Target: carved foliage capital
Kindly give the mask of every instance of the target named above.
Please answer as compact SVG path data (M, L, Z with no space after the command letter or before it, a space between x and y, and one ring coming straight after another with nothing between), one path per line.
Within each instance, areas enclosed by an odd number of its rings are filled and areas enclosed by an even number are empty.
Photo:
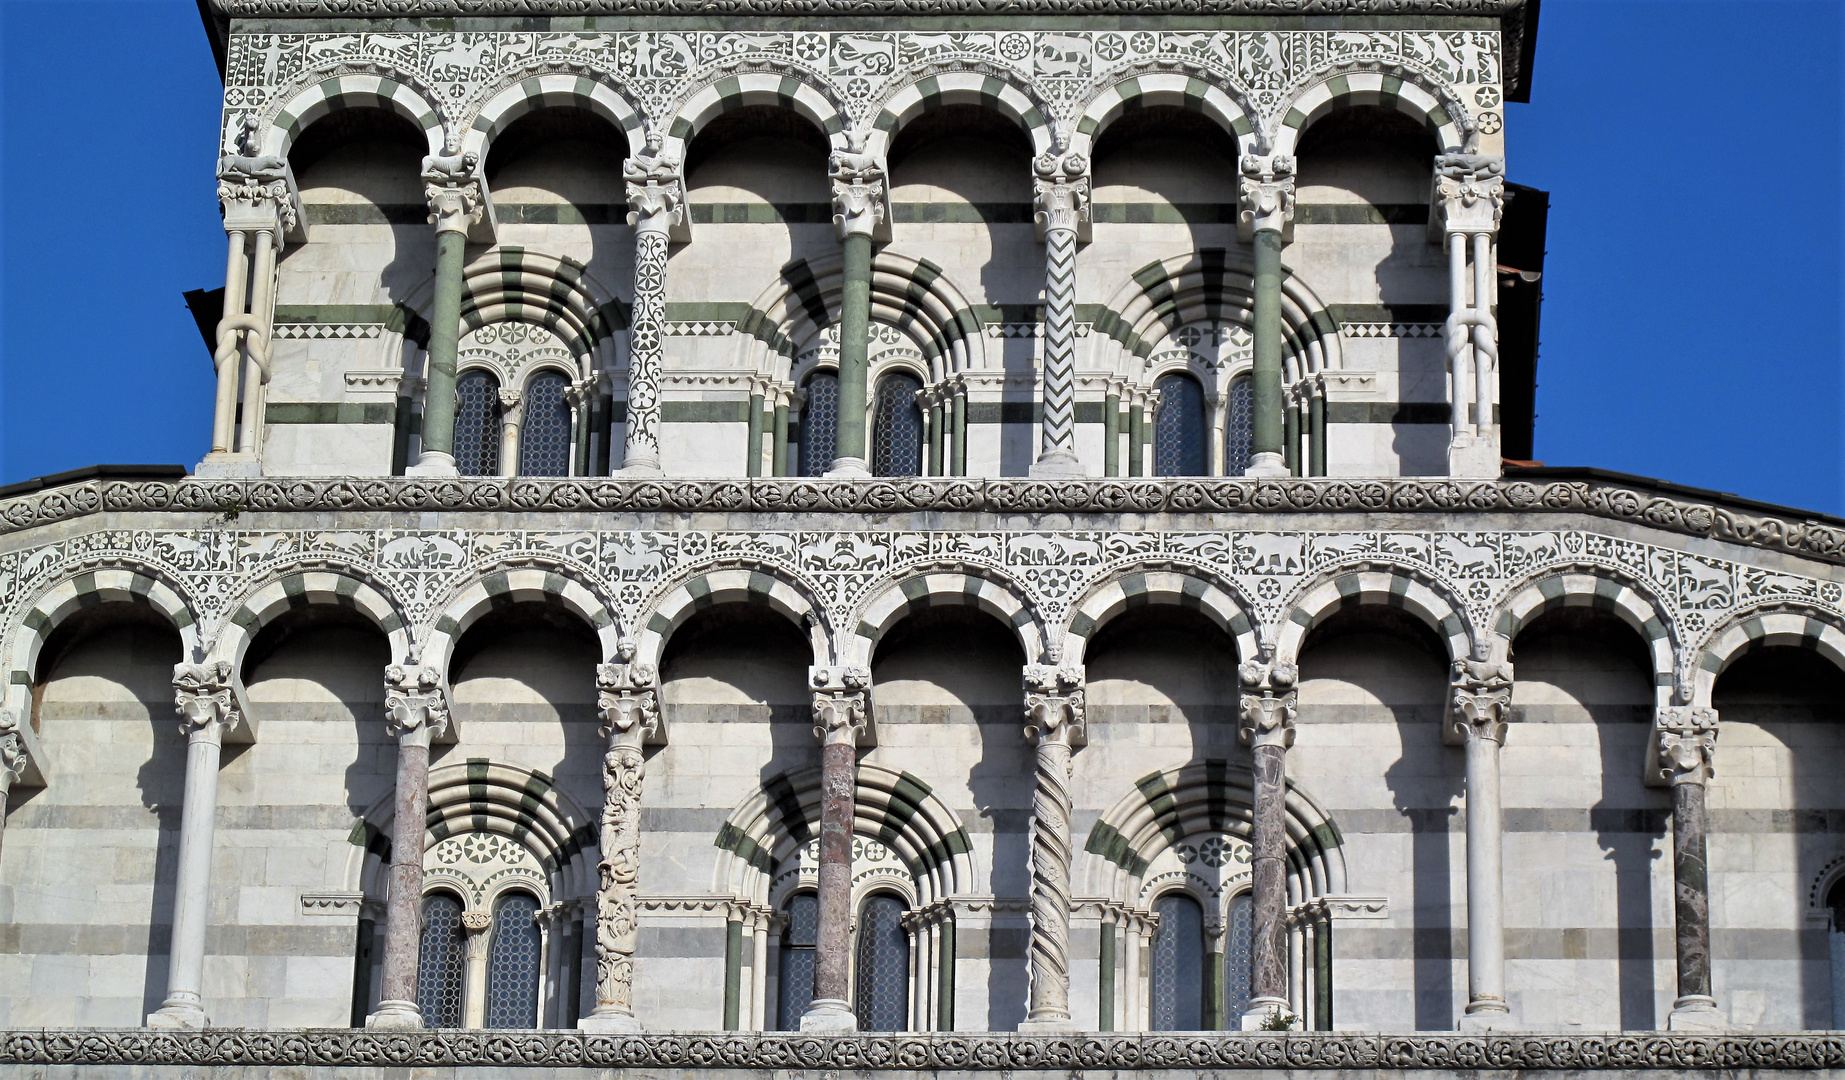
M1034 162L1036 221L1046 231L1075 231L1088 221L1090 213L1090 180L1087 160L1078 154L1070 153L1059 156L1047 152Z
M1277 154L1261 155L1247 154L1241 157L1239 187L1240 221L1257 231L1267 230L1284 231L1293 219L1295 204L1295 159L1289 155Z
M810 686L813 692L814 734L824 744L856 744L867 731L869 696L871 677L869 670L860 666L842 665L838 666L815 666L810 669Z
M1450 702L1450 737L1457 741L1484 739L1503 745L1513 681L1512 667L1507 661L1463 659L1455 662L1451 671Z
M1292 664L1265 662L1253 659L1243 663L1238 671L1242 688L1239 712L1239 737L1244 744L1254 747L1276 746L1286 749L1294 741L1298 696L1295 686L1299 674Z
M1085 697L1083 668L1075 666L1026 665L1023 671L1024 701L1026 716L1025 737L1042 743L1057 742L1073 746L1083 745L1085 738Z
M1657 709L1653 732L1659 772L1658 780L1667 784L1706 784L1713 774L1714 753L1718 730L1718 715L1716 709L1690 706L1668 706Z
M438 231L466 231L468 227L481 221L485 213L485 194L478 175L478 155L470 153L426 156L423 162L422 178L425 182L425 192L430 208L429 223L437 226Z
M236 703L233 685L234 665L221 660L202 664L175 664L173 681L176 710L181 717L180 731L184 734L206 732L215 727L217 736L242 719Z
M1505 201L1504 162L1502 158L1468 154L1445 154L1436 156L1433 176L1435 208L1444 227L1450 232L1496 232L1502 217Z
M828 170L832 186L835 222L842 235L871 235L882 221L884 213L884 193L887 175L884 159L865 150L866 138L863 134L849 135L846 148L835 148L829 156Z
M656 671L651 665L622 662L597 665L598 707L603 720L601 735L630 744L659 738L660 726Z
M393 665L387 668L385 706L388 732L395 737L426 728L432 737L440 736L448 729L449 715L440 672L436 668L420 665Z
M17 715L10 709L0 709L0 794L23 772L26 762L26 753Z
M684 212L685 193L679 160L656 154L650 150L627 159L622 168L630 211L626 219L631 226L644 231L665 231L681 223Z

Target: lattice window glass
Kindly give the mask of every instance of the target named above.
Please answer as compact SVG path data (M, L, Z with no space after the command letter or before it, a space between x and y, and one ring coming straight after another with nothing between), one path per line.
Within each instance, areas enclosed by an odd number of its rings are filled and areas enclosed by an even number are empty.
M1154 474L1161 476L1201 476L1207 472L1207 445L1203 393L1197 381L1186 375L1171 374L1161 378L1156 384L1158 407L1154 443Z
M542 371L527 383L524 394L523 417L519 435L519 474L535 476L568 476L570 471L571 445L571 409L566 395L570 380L559 371Z
M501 411L498 379L486 370L474 369L461 374L456 384L457 400L453 447L457 468L461 475L498 475L501 432Z
M463 1021L463 996L465 977L465 931L462 925L463 906L459 899L446 891L428 894L423 903L422 930L417 977L418 1005L426 1026L432 1028L459 1028Z
M922 389L921 381L908 373L892 373L879 380L873 415L871 472L879 476L915 476L921 474L923 423L916 396Z
M1204 944L1202 909L1196 900L1184 894L1169 894L1159 900L1155 908L1159 921L1152 948L1151 999L1151 1029L1165 1031L1204 1030Z
M799 1030L801 1018L812 1000L815 970L815 949L818 926L818 905L816 894L804 892L791 897L786 908L787 923L782 936L779 959L779 975L778 1030Z
M908 1028L909 953L908 934L900 921L907 907L902 900L888 893L878 893L866 898L860 912L857 935L855 1010L860 1031L899 1031Z
M831 370L813 373L806 385L806 398L801 417L800 447L800 476L821 476L831 468L836 446L838 418L838 378Z
M1226 421L1225 449L1227 475L1240 476L1246 474L1250 459L1253 435L1253 398L1251 381L1246 377L1235 380L1230 387Z
M1225 966L1224 996L1226 1003L1226 1016L1233 1025L1247 1008L1250 991L1251 957L1251 934L1253 922L1253 900L1250 893L1244 892L1231 899L1228 915L1227 936L1224 960Z
M487 1028L536 1028L537 1010L542 940L536 921L538 903L531 895L514 891L501 898L494 909L487 965L485 1024Z

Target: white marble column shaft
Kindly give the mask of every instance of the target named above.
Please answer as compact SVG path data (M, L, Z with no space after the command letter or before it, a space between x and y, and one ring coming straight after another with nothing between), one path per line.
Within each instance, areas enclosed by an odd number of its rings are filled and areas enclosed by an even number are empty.
M635 1032L643 1029L633 1013L633 961L638 940L639 824L645 765L643 743L657 739L661 730L656 675L651 665L628 663L631 653L623 662L599 665L597 675L603 736L607 741L603 772L604 802L600 835L599 885L596 906L596 1007L578 1026L581 1030L599 1032Z
M1466 759L1465 785L1469 1001L1457 1025L1463 1030L1504 1030L1514 1026L1505 984L1505 941L1503 887L1503 840L1499 752L1505 741L1513 675L1509 662L1464 660L1454 664L1448 738L1464 743Z
M1034 744L1035 770L1030 854L1031 890L1028 1015L1020 1030L1074 1030L1070 1009L1071 807L1070 777L1073 750L1086 742L1083 671L1079 668L1029 664L1024 670L1026 724L1024 736Z

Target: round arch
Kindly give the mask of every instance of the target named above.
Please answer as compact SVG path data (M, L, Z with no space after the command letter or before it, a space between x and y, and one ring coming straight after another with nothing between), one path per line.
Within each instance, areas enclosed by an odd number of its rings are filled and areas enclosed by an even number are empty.
M957 570L915 570L872 591L869 599L860 606L846 645L852 652L840 661L869 668L879 642L890 629L905 618L934 606L973 606L993 616L1014 630L1028 663L1042 662L1049 641L1036 607L1014 583L984 569L974 573Z
M1033 158L1056 153L1056 141L1045 108L1036 101L1029 90L990 73L964 70L943 70L924 75L899 87L885 100L873 126L876 137L868 142L867 151L883 157L903 127L919 116L942 105L976 105L996 112L1017 124L1031 141Z
M431 98L398 77L373 74L319 74L316 79L287 96L280 96L261 139L262 154L285 157L296 139L309 125L333 112L359 108L383 108L412 122L424 133L428 155L442 155L446 139L442 117ZM234 147L227 147L226 153L236 152Z
M764 605L790 621L809 639L815 666L831 663L831 635L825 610L811 584L786 569L768 563L699 569L656 594L658 598L637 615L636 663L651 665L657 672L672 634L695 614L719 604L738 603ZM793 561L792 546L787 557Z
M843 109L821 88L827 85L824 78L792 64L773 70L726 74L688 92L676 108L670 109L663 149L664 155L683 162L685 148L710 121L729 110L757 104L789 109L815 125L835 146L847 126Z
M646 147L645 127L640 112L624 92L603 81L578 72L551 72L536 74L529 70L506 77L485 91L480 108L467 121L461 140L461 152L475 152L484 169L494 139L510 125L532 112L549 107L574 107L583 109L608 122L625 139L624 154L629 157L639 155Z
M605 597L600 586L581 579L576 573L555 565L503 568L475 579L454 594L427 633L422 651L422 663L441 671L445 680L454 647L472 624L495 608L517 603L552 601L581 619L597 635L603 663L616 660L621 634L613 603ZM586 680L594 673L585 672Z
M1180 569L1156 569L1134 568L1114 575L1091 588L1074 606L1063 637L1063 662L1073 665L1083 664L1087 645L1107 622L1130 609L1146 605L1172 605L1199 611L1232 637L1240 660L1260 656L1260 646L1248 605L1230 585L1219 580L1204 567L1187 567Z
M1475 132L1474 125L1466 110L1442 82L1405 67L1398 73L1352 71L1315 80L1296 93L1270 141L1274 153L1294 157L1301 136L1314 122L1341 108L1360 105L1375 105L1397 111L1423 122L1444 154L1464 151Z
M413 640L397 603L386 591L350 573L339 571L308 571L289 574L267 582L252 590L240 603L212 652L232 662L240 680L245 653L263 628L291 610L312 606L339 607L359 612L385 634L390 647L390 664L407 664Z
M1212 120L1236 140L1240 153L1255 152L1256 127L1250 117L1254 111L1221 87L1189 73L1146 72L1127 76L1102 88L1089 102L1077 124L1072 149L1086 158L1093 158L1094 145L1109 125L1131 109L1166 106L1200 114Z
M1300 649L1308 633L1330 614L1349 607L1372 604L1401 608L1423 621L1446 643L1451 663L1472 656L1474 635L1464 614L1466 608L1437 583L1412 575L1399 567L1373 570L1332 569L1301 590L1299 597L1289 608L1276 633L1275 654L1277 662L1298 665Z
M176 587L152 575L130 570L107 568L75 573L47 585L14 626L11 646L7 655L7 680L4 704L21 718L29 712L29 697L41 651L57 627L77 611L104 603L125 602L152 609L170 621L181 638L182 658L195 661L202 658L197 622L190 607Z
M1696 668L1691 674L1691 704L1709 708L1716 680L1729 665L1752 649L1774 646L1794 646L1813 650L1845 671L1845 622L1833 613L1816 609L1804 611L1760 607L1733 614L1710 634L1697 654Z
M1657 705L1669 705L1676 682L1676 651L1673 629L1660 613L1663 609L1649 593L1601 568L1584 568L1565 572L1549 571L1513 589L1497 610L1488 642L1495 656L1506 657L1521 631L1544 613L1566 607L1585 607L1612 613L1640 636L1651 656Z

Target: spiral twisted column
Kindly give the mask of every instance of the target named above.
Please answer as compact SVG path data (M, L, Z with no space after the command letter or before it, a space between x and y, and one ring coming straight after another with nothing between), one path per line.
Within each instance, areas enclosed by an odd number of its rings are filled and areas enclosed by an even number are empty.
M1046 247L1043 400L1040 453L1030 470L1032 476L1079 476L1084 474L1075 445L1075 337L1076 255L1079 232L1089 217L1089 182L1086 159L1077 154L1046 154L1035 163L1036 216Z
M1081 668L1029 665L1024 669L1025 737L1035 744L1035 776L1030 854L1031 888L1028 1015L1021 1029L1073 1029L1069 1000L1071 884L1071 767L1073 750L1085 743L1084 674Z
M446 731L450 719L439 669L418 665L393 665L386 670L386 729L399 743L392 829L392 853L386 897L386 940L378 1011L366 1019L368 1028L413 1030L423 1028L417 993L428 791L428 767L431 742Z
M855 811L856 745L868 735L869 670L859 667L815 667L810 669L816 737L821 743L821 808L818 879L818 917L813 998L801 1021L801 1031L856 1031L856 1017L850 1005L850 963L852 842Z
M1711 981L1705 796L1712 773L1718 722L1717 710L1701 707L1671 706L1659 708L1655 720L1653 753L1657 772L1648 780L1671 785L1673 797L1673 849L1676 969L1678 994L1668 1020L1668 1030L1716 1032L1728 1027L1728 1020L1713 997Z
M1253 791L1251 882L1252 904L1251 959L1248 1007L1238 1022L1243 1030L1262 1029L1278 1016L1289 1017L1286 895L1285 755L1294 738L1297 708L1296 673L1292 665L1251 660L1243 664L1240 673L1242 688L1239 716L1239 738L1252 749Z
M603 721L600 732L607 742L603 766L604 805L600 824L595 946L596 966L596 1004L592 1013L579 1021L579 1030L599 1032L634 1032L642 1030L632 1008L633 961L638 939L637 903L640 855L640 817L645 764L643 746L662 737L655 670L649 665L624 662L597 666L598 704Z

